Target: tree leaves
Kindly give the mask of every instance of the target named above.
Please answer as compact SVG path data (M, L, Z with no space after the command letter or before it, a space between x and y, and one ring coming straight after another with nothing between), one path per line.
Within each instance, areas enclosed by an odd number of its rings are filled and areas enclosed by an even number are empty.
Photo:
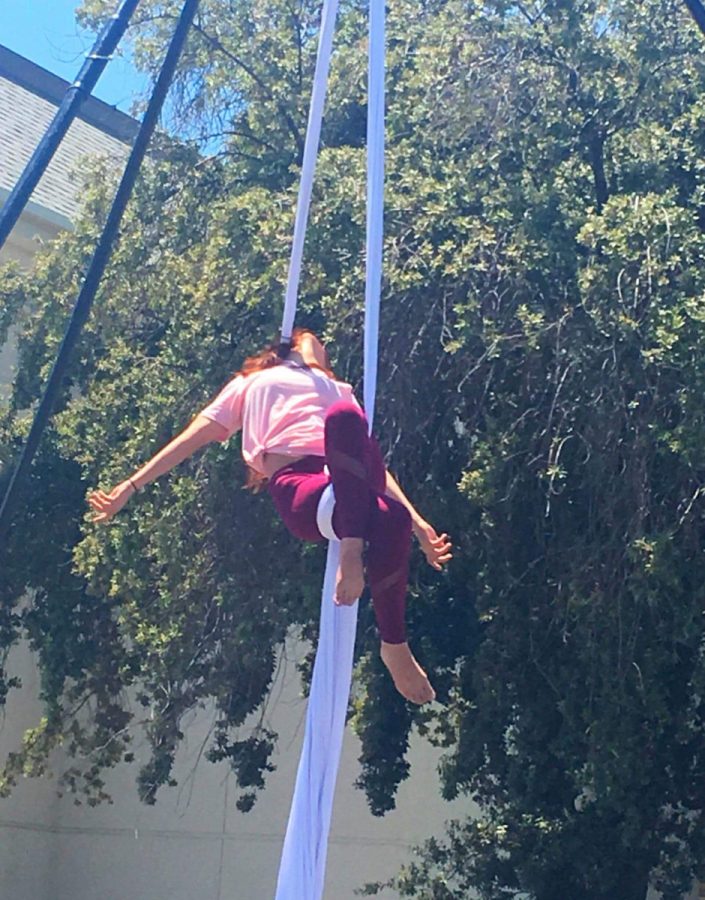
M496 898L521 892L540 899L643 898L649 879L668 897L683 892L703 865L703 568L704 326L703 317L703 64L699 37L671 0L526 4L399 1L390 8L385 272L377 429L392 466L424 515L455 538L457 557L442 578L413 566L408 616L412 643L432 673L442 704L420 712L399 703L378 663L375 630L363 609L353 719L363 744L359 782L378 815L393 807L412 726L445 751L441 772L445 797L468 797L469 820L452 825L445 840L432 840L395 884L402 896ZM142 729L153 749L137 778L146 803L169 783L184 714L206 701L217 709L210 758L231 761L248 809L264 782L276 736L259 721L280 648L290 630L315 639L322 548L293 542L262 498L244 494L237 442L210 448L138 496L111 527L99 530L85 520L85 491L121 479L186 424L250 352L276 332L289 254L300 150L313 68L318 6L210 1L204 7L179 77L173 113L191 135L225 134L210 158L173 143L146 167L32 482L26 511L14 526L14 558L2 588L1 646L28 635L39 653L48 718L6 767L7 786L24 770L40 772L56 740L91 761L65 772L65 784L94 803L106 797L100 771L129 755L129 733ZM301 320L328 339L337 373L359 386L363 284L365 20L357 1L342 7L302 285ZM111 174L97 168L78 230L44 254L32 276L6 275L0 329L19 327L21 370L0 432L0 455L6 467L19 449L24 411L36 400L109 197ZM144 67L155 72L174 10L148 2L133 35ZM85 3L87 20L97 22L110 4Z

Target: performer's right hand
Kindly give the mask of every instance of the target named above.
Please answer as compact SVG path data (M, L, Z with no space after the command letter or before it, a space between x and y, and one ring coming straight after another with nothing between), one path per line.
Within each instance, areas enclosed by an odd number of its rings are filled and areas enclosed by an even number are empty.
M114 516L124 506L135 491L134 487L128 479L117 486L107 493L99 489L92 492L88 497L89 504L96 514L91 521L98 523L106 522Z

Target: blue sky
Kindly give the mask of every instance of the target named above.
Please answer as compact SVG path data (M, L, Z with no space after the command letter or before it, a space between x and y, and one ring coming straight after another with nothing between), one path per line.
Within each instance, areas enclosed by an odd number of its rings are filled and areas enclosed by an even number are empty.
M74 12L80 0L4 0L0 17L0 43L57 75L71 81L78 72L95 39L95 35L82 31L77 24ZM130 64L128 59L118 56L108 64L97 85L94 95L126 112L130 112L133 101L143 92L146 81ZM114 0L116 10L119 6L119 0Z

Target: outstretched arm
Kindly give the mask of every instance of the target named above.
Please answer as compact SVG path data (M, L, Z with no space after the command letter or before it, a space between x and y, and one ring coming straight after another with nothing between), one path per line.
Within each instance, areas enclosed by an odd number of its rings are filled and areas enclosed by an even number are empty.
M222 425L199 414L187 427L143 466L107 493L101 490L96 490L89 495L88 502L96 514L92 521L99 522L108 521L124 506L135 491L169 471L208 443L215 441L222 441L227 435L227 429Z
M412 523L412 528L430 565L439 571L452 557L452 545L447 534L443 533L439 536L435 530L418 512L389 471L386 470L386 495L391 497L401 503L410 512Z

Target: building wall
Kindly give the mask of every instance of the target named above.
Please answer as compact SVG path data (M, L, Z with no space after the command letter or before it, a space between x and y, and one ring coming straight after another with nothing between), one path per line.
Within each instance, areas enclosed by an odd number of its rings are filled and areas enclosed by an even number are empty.
M163 789L154 808L138 803L134 782L138 765L122 765L106 779L115 803L94 808L76 807L69 796L58 799L52 781L24 780L11 797L0 802L0 896L21 900L113 900L255 900L274 896L278 864L302 737L305 711L294 661L301 649L291 646L274 688L270 722L281 735L275 759L277 767L253 812L242 814L235 807L237 792L227 764L211 764L199 758L213 717L212 711L201 710L185 725L185 739L174 771L180 787ZM367 881L388 878L408 859L411 845L441 830L445 817L462 815L467 808L464 803L444 804L439 797L435 754L418 741L411 742L412 777L402 785L396 810L380 820L369 814L362 794L351 786L358 772L359 743L349 730L345 742L329 850L326 900L352 900L355 890ZM12 695L0 733L0 746L9 751L39 714L37 674L28 648L17 648L11 663L25 681L23 690ZM57 771L66 760L56 754Z
M0 47L0 192L0 201L4 201L7 194L15 185L36 147L53 121L64 90L53 76L33 66L26 82L13 80L3 69L7 51ZM70 228L80 209L82 196L81 168L90 157L112 157L118 165L127 155L129 148L125 141L77 117L72 123L32 195L30 208L40 212L43 220L61 228ZM134 124L131 119L90 98L82 108L89 111L103 107L124 131L124 120Z
M24 269L31 268L35 255L42 245L51 241L62 231L66 229L66 225L49 221L42 213L42 209L33 204L24 211L4 245L0 250L0 263L15 261ZM0 208L4 202L9 192L0 189Z
M34 207L24 211L6 242L0 250L0 265L6 262L14 261L24 269L30 269L34 258L40 247L54 239L64 228L42 216L41 209ZM11 331L9 337L4 346L0 346L0 402L9 396L9 387L14 377L16 363L15 332ZM0 188L0 208L9 193Z
M135 134L137 122L91 97L83 104L82 111L88 118L74 120L34 191L26 207L4 246L0 250L0 263L12 260L29 269L39 248L53 239L63 230L70 229L80 210L83 185L82 171L88 159L96 157L110 158L119 169L129 153L129 140ZM53 120L68 83L0 46L0 208L3 206L39 142ZM14 341L10 340L0 351L0 400L5 398L15 362ZM103 128L91 123L103 123Z

